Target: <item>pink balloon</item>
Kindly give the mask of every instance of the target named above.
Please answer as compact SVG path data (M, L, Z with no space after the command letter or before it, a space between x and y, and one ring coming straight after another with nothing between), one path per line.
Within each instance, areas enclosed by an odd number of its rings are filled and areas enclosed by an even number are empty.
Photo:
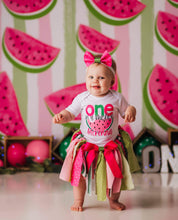
M3 167L4 165L3 159L2 161L0 158L0 167Z
M10 145L7 150L7 160L9 163L11 165L15 167L18 165L16 164L24 165L25 163L25 157L26 159L25 153L26 149L24 145L20 143L14 143Z
M44 160L48 158L49 158L49 146L47 142L43 140L35 140L31 141L27 146L26 151L26 157L31 156L35 157L34 161L39 163L43 163Z

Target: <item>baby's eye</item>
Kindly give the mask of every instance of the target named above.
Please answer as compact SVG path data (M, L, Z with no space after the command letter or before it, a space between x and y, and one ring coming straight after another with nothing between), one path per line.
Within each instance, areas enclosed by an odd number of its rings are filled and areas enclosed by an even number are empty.
M99 76L99 79L103 79L105 78L101 76L100 78Z
M93 79L95 77L91 76L88 76L89 79Z

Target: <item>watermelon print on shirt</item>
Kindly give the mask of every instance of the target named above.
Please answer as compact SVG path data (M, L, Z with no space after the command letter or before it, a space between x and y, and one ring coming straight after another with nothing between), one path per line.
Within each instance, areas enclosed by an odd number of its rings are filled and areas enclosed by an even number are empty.
M65 109L70 112L76 116L81 112L81 123L80 128L82 133L87 141L98 145L99 146L104 146L108 142L115 139L118 134L119 114L123 117L128 106L128 104L124 97L119 93L111 89L108 94L104 96L100 97L96 97L92 95L87 91L80 94L74 99L72 104Z

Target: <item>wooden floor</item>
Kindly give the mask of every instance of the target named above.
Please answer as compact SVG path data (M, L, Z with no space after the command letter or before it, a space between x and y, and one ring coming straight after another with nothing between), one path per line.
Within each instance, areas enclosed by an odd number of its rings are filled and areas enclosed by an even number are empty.
M126 210L121 212L110 209L107 201L101 202L97 201L95 194L91 196L87 195L84 205L84 211L80 213L72 212L70 210L70 205L72 204L73 200L72 188L69 183L66 183L58 179L58 174L40 173L26 172L28 173L19 173L12 175L0 175L0 220L65 220L69 219L82 220L95 220L93 219L102 220L115 220L113 219L124 220L178 220L178 174L134 174L133 178L135 185L135 190L131 191L122 192L121 197L121 201L127 206Z

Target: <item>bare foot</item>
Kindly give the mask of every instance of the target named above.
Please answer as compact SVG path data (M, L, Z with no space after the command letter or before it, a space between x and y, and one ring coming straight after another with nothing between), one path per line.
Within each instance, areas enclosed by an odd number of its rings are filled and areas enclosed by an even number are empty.
M110 200L110 208L121 211L126 209L126 206L123 204L117 201L114 201Z
M83 211L83 201L77 200L78 201L74 201L74 203L71 207L71 210L74 211L79 211L79 212Z

